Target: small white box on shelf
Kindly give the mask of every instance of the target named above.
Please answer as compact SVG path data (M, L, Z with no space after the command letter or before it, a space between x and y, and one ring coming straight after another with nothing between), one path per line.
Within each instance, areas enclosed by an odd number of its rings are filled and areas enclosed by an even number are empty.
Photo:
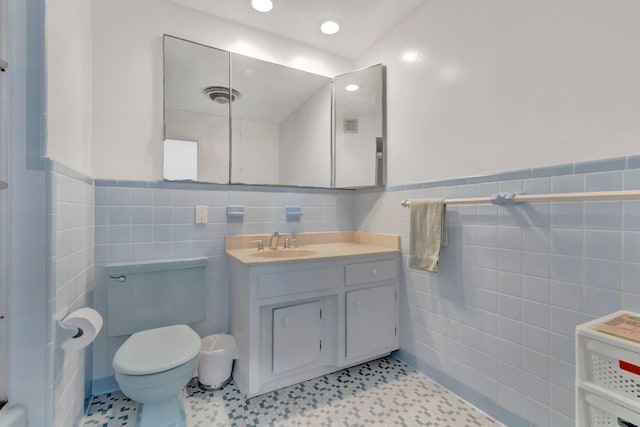
M594 426L609 426L640 427L640 314L624 311L620 311L580 325L576 326L576 425L581 427Z

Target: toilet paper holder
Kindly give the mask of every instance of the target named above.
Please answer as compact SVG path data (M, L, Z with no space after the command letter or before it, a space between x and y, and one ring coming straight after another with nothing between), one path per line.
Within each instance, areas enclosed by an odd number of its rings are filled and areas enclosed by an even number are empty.
M56 347L61 347L65 352L69 352L81 350L92 344L98 335L103 325L103 319L99 313L94 309L90 307L83 307L76 310L65 308L57 314L55 321L55 337Z
M58 344L59 344L69 339L78 338L82 336L85 332L80 328L74 327L70 327L66 326L62 323L69 314L71 310L68 306L67 308L63 309L57 317L56 324L56 340Z

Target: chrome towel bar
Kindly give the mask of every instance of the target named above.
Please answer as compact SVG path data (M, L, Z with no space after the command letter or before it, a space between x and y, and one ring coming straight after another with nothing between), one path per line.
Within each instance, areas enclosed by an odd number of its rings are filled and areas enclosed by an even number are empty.
M484 204L507 205L518 203L555 202L594 201L613 201L636 200L640 200L640 190L622 190L618 191L582 192L572 193L536 194L500 193L485 197L457 198L445 199L444 203L448 205L461 205ZM400 203L404 207L410 207L412 200L405 199Z

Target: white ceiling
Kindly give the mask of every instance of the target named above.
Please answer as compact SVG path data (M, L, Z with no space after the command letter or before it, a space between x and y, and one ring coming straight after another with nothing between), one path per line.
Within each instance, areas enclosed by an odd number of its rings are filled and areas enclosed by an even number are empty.
M274 0L273 10L268 13L261 13L251 9L250 0L172 0L174 3L274 34L345 57L356 58L384 34L417 7L425 0ZM341 26L341 31L335 35L329 36L320 33L319 26L327 18L337 20Z

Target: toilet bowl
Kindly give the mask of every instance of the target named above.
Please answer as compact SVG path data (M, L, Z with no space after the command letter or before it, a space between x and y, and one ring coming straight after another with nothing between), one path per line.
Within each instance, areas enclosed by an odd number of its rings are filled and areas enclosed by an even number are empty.
M180 393L195 373L201 348L201 340L198 334L186 325L175 325L136 332L127 339L117 351L113 359L115 378L122 392L131 399L140 403L137 425L141 427L186 427L184 410Z
M113 364L116 380L125 395L140 403L137 425L144 427L185 427L185 415L180 392L194 375L201 347L200 336L187 325L204 321L206 317L206 277L207 257L190 258L139 261L104 264L103 271L107 286L107 335L115 337L129 336L114 355Z

